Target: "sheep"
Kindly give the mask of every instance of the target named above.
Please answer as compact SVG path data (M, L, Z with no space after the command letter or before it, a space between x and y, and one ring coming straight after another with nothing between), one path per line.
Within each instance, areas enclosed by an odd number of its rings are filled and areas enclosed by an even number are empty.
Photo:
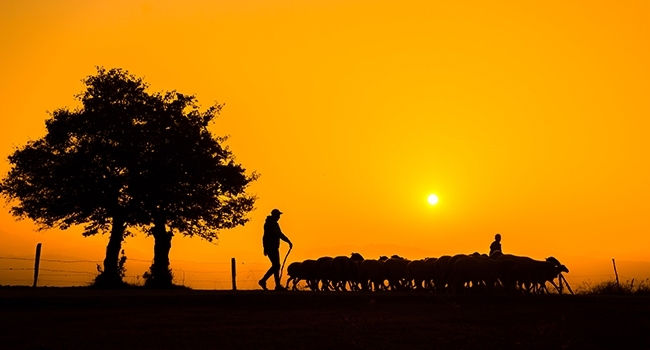
M377 291L386 289L384 282L386 279L386 269L384 265L385 264L383 260L366 259L362 261L359 265L359 281L363 290L373 290Z
M358 253L352 253L350 258L354 264L351 271L350 276L349 284L351 290L359 290L359 278L360 270L359 272L360 265L364 260L363 256Z
M409 281L413 281L414 288L419 289L431 289L433 281L435 277L435 266L436 258L425 258L427 259L415 260L411 261L407 266L408 276Z
M454 270L453 272L453 267L456 261L460 259L469 256L466 254L457 254L455 255L450 257L445 267L446 270L442 273L444 273L443 278L443 287L445 284L450 291L452 288L455 277L453 276Z
M426 288L432 291L435 287L434 282L436 278L436 266L437 258L426 258L425 261L424 265L425 271L424 277L427 284L426 283Z
M408 279L412 282L414 289L422 289L426 287L422 286L425 284L424 269L424 265L425 259L421 259L419 260L414 260L408 263L407 267Z
M294 286L290 289L293 290L297 290L297 283L300 279L300 268L301 262L292 262L287 268L287 272L288 278L286 284L286 289L289 289L289 285L291 281L293 285Z
M338 256L333 258L331 262L332 280L333 287L337 290L345 291L347 282L350 286L350 290L354 290L353 283L357 280L359 272L359 266L356 262L363 261L363 257L357 253L352 253L350 257L344 256Z
M317 259L318 271L318 278L321 282L321 286L320 290L327 291L331 289L330 281L332 280L332 262L333 258L328 256L322 257Z
M466 285L473 290L484 287L491 291L500 282L506 289L519 290L528 293L548 293L547 282L559 290L554 281L562 273L568 273L569 269L552 256L543 261L523 256L504 254L489 257L484 254L474 253L470 255L458 254L453 256L445 255L438 258L428 258L413 261L394 255L390 258L382 256L377 260L365 260L359 253L353 253L349 256L323 257L316 260L308 259L301 262L293 262L287 268L286 289L297 290L300 281L304 279L311 290L336 290L340 291L355 290L385 290L389 287L393 290L401 290L412 287L422 290L435 288L440 291L448 290L457 292L462 290Z
M514 261L510 260L502 260L500 261L479 255L474 255L457 258L452 268L453 283L452 284L454 292L459 292L466 283L469 288L470 282L472 289L477 290L483 284L488 291L492 291L497 283L500 276L510 271L514 270L516 266Z
M407 267L410 262L410 260L401 257L394 254L390 259L386 260L384 264L387 272L387 277L391 290L397 290L401 289L410 288L410 284L408 280L408 269Z
M351 266L350 274L349 278L348 283L350 287L350 290L357 291L361 290L360 283L361 283L360 274L360 266L364 259L362 255L358 253L352 253L350 258L353 263Z
M513 260L516 264L516 269L503 277L509 283L519 286L520 290L529 293L536 293L548 292L545 286L547 281L557 288L553 280L562 272L569 272L565 265L560 264L558 260L553 257L549 257L545 261L535 260L529 257L506 254L498 257L497 260Z
M438 292L444 292L446 287L446 279L449 272L449 261L452 257L449 255L444 255L437 258L435 264L435 277L434 284Z
M568 273L569 271L567 267L559 262L557 259L551 256L547 258L544 262L546 263L544 267L540 264L540 268L535 272L537 272L533 277L533 281L535 290L540 293L548 292L546 286L546 282L550 282L559 292L559 287L555 284L554 279L559 277L559 274L563 272Z
M527 266L531 265L533 259L528 257L512 255L513 254L502 254L496 258L497 261L508 260L514 261L516 265L515 269L505 274L501 278L502 282L506 288L519 287L520 290L525 291L530 284L529 272Z
M302 262L299 266L298 278L295 282L296 284L301 280L305 280L309 289L313 291L318 290L318 278L319 274L317 260L307 259Z

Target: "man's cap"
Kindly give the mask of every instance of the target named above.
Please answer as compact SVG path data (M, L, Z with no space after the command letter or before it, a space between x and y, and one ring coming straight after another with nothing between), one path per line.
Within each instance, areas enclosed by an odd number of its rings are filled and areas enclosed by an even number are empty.
M273 209L271 212L272 215L277 215L284 214L278 209Z

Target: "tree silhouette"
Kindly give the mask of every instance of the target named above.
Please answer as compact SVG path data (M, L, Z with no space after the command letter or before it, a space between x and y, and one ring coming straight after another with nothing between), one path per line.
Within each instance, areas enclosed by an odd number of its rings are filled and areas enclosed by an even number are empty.
M55 228L66 229L73 225L86 224L82 235L87 236L110 231L103 271L97 280L99 284L112 286L122 284L118 272L118 257L127 226L134 223L129 206L130 198L125 191L128 187L129 171L135 161L138 121L143 118L147 103L146 83L120 70L107 71L98 67L98 74L82 80L88 89L77 97L84 107L75 110L61 109L54 111L46 122L46 135L40 139L29 143L8 157L12 167L6 178L0 184L0 189L9 201L18 199L18 204L11 208L11 213L16 217L33 219L42 229Z
M226 139L213 137L207 126L221 111L222 105L216 105L201 114L194 97L173 92L153 94L146 93L147 83L123 70L98 68L96 75L83 79L87 91L77 96L83 106L75 110L61 109L54 111L46 122L47 134L41 139L29 142L8 157L12 167L0 184L0 192L13 204L11 212L15 217L33 219L41 229L55 228L66 229L73 225L85 224L83 236L110 232L103 269L95 283L101 286L113 286L123 284L117 268L122 241L129 234L128 227L140 227L154 237L154 262L147 276L147 283L154 286L170 286L172 277L168 258L173 232L202 237L210 241L217 238L218 231L247 223L246 214L253 209L255 198L245 193L248 184L257 178L257 174L247 175L242 167L235 163L232 153L220 144Z
M255 197L245 193L249 184L257 178L256 172L249 176L241 165L237 164L231 151L221 144L227 139L214 137L207 127L219 114L223 106L217 104L200 113L195 97L173 92L153 95L151 106L154 112L145 125L147 132L144 136L146 147L142 154L129 191L139 206L139 212L147 214L142 223L148 222L147 232L154 237L154 260L149 272L145 274L145 284L157 287L167 287L172 285L172 276L169 266L169 253L174 233L200 237L210 241L216 239L219 231L245 224L248 220L245 215L254 208Z

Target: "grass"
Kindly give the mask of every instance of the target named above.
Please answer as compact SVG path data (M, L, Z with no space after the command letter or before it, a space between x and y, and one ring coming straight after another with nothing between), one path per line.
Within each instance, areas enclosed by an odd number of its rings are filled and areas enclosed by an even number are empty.
M604 281L599 283L593 284L589 282L584 282L579 288L578 286L577 294L588 295L642 295L646 296L650 295L650 278L646 278L645 280L637 281L634 279L623 282L618 282L615 280Z

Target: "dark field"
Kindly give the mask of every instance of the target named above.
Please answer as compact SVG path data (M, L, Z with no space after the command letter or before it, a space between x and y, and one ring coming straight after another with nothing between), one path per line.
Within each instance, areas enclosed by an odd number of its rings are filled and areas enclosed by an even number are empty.
M80 288L0 288L0 349L254 349L258 348L297 349L601 349L650 349L650 297L538 295L522 296L437 295L415 293L370 293L227 291L196 291L184 290L162 291L138 290L103 291Z

